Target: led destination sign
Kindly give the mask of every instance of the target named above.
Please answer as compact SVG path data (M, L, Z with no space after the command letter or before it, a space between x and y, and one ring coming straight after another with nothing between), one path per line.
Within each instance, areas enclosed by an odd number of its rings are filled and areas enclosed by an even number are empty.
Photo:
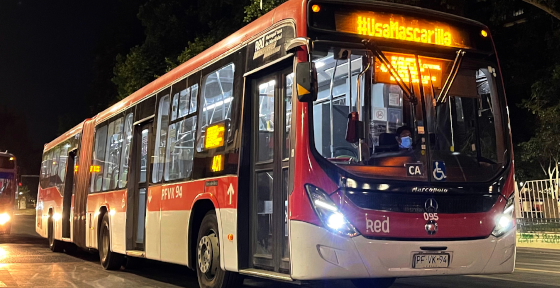
M368 12L359 12L346 14L340 13L335 14L336 30L342 32L363 35L380 38L436 45L441 46L464 48L468 48L468 37L463 36L459 30L442 22L430 21L402 15Z
M411 82L418 85L421 73L423 86L433 84L434 88L441 88L442 69L444 65L445 60L423 57L419 57L418 61L420 66L420 74L418 70L415 56L406 54L383 52L391 64L397 71L398 74L407 85ZM377 61L375 68L375 83L382 83L395 84L396 80L390 74L386 66Z

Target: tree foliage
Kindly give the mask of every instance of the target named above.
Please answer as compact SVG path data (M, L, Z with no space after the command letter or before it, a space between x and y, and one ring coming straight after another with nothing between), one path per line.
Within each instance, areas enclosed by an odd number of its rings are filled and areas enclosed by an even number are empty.
M520 144L522 150L521 159L527 162L537 162L542 170L543 174L549 178L558 180L560 173L559 169L560 155L560 63L551 70L549 75L538 81L533 85L531 97L522 101L521 106L527 109L537 116L537 120L535 130L535 135L529 140Z
M560 5L559 5L557 0L523 0L523 1L536 7L551 15L557 19L560 20L560 10L558 10L558 9Z
M244 7L249 4L249 0L236 1L232 0L217 0L213 1L199 0L188 1L172 0L146 0L139 6L138 17L144 28L145 35L144 42L132 48L126 56L118 54L112 81L117 87L118 93L118 99L124 98L157 78L173 68L208 48L218 40L223 38L237 30L243 25Z
M287 1L288 0L251 0L251 3L244 8L245 15L244 22L248 23L262 16L275 8L279 5Z
M208 48L215 44L214 38L212 36L208 36L203 38L196 38L193 42L189 41L187 45L181 54L174 60L166 58L167 68L167 72L173 69L177 66L185 62L194 57Z

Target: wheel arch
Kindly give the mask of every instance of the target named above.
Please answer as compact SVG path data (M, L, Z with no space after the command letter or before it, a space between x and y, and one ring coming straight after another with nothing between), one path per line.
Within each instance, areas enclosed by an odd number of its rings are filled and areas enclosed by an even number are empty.
M194 201L188 224L188 256L187 266L194 270L196 266L195 264L196 258L196 249L198 234L202 221L205 215L210 211L217 211L216 206L212 200L208 198L202 198Z
M97 214L97 218L96 221L97 225L95 229L96 241L94 242L97 248L99 249L99 244L98 246L99 240L99 236L101 224L103 220L105 214L108 213L109 210L107 206L105 205L103 205L99 207L99 208L94 215ZM111 231L108 232L111 233Z

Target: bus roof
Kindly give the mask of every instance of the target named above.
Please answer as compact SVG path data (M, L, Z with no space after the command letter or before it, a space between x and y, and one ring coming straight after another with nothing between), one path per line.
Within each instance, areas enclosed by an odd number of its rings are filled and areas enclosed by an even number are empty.
M85 119L87 120L83 121L79 124L74 127L61 135L50 142L45 144L44 147L44 151L46 151L50 149L60 143L72 137L78 133L80 133L82 130L83 125L85 121L86 121L90 119Z
M347 0L343 1L339 0L318 0L324 3L340 4L349 5L347 4L362 5L367 5L372 9L379 8L383 8L397 10L402 11L402 14L412 13L421 14L432 16L438 18L442 20L447 20L464 23L470 25L478 26L487 28L486 25L477 21L460 16L435 10L408 5L395 3L378 1L374 0Z
M0 156L6 156L15 157L15 155L11 153L7 152L0 152Z

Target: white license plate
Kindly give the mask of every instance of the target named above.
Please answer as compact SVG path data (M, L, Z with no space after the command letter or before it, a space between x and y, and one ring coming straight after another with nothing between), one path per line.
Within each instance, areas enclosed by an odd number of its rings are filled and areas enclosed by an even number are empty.
M424 253L420 253L418 254L414 254L413 257L412 268L416 268L420 269L425 268L447 268L449 265L449 254L445 253L430 254Z

